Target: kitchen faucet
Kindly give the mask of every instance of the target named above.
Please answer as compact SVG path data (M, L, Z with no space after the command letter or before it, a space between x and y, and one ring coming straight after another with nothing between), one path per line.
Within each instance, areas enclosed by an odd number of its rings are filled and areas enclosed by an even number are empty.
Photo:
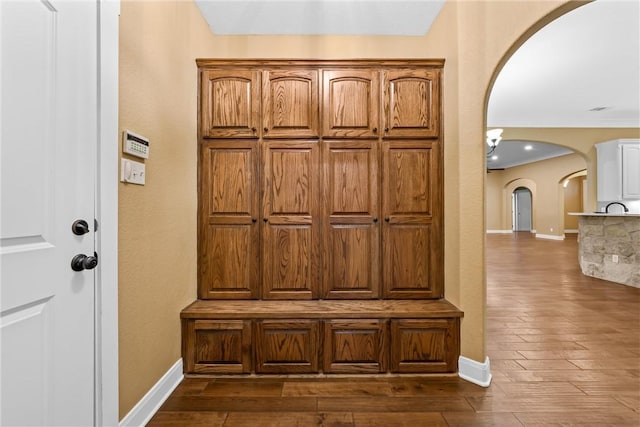
M629 211L628 209L623 203L619 202L611 202L606 206L605 211L607 213L609 213L609 207L612 205L620 205L624 208L624 212L627 213Z

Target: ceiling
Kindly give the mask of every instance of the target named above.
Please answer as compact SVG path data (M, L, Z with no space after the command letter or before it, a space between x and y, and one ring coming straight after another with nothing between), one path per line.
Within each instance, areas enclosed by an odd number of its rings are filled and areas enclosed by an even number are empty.
M425 35L444 4L445 0L277 0L195 0L214 34L223 35L402 35Z
M489 100L487 116L487 127L640 127L640 0L596 0L564 15L544 27L524 43L507 62L495 81ZM306 35L422 35L426 33L444 4L444 0L322 0L195 0L214 34L255 35L293 34ZM522 147L533 142L504 140L494 152L500 159L487 161L488 168L505 168L566 154L567 150L557 146L535 142L533 150L525 151Z

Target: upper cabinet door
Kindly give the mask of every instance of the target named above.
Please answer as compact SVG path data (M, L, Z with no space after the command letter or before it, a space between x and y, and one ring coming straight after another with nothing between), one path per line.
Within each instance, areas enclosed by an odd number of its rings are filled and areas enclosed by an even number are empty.
M338 70L323 70L323 137L345 137L349 138L366 137L377 137L379 132L380 86L379 70L359 70L342 69Z
M409 137L430 138L439 136L440 120L439 104L440 91L439 89L440 71L435 69L430 70L418 69L404 69L402 70L384 70L383 75L384 99L384 136L402 138Z
M263 72L263 137L274 138L314 138L319 136L318 70L267 70Z
M258 133L260 100L259 72L248 70L232 70L219 69L215 70L203 70L201 79L201 133L204 138L251 138L258 137Z

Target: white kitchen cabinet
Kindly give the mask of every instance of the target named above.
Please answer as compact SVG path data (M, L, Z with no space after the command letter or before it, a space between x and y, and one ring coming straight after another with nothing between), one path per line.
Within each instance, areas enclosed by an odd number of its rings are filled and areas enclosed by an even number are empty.
M606 202L626 200L640 200L640 140L636 139L620 139L596 144L597 156L597 198L599 202Z

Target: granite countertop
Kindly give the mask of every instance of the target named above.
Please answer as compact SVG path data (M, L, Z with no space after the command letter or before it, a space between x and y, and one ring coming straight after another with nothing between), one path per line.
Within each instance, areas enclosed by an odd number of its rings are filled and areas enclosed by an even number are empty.
M580 216L586 216L607 217L640 217L640 214L632 213L619 213L589 212L572 212L574 213L569 213L569 215Z

